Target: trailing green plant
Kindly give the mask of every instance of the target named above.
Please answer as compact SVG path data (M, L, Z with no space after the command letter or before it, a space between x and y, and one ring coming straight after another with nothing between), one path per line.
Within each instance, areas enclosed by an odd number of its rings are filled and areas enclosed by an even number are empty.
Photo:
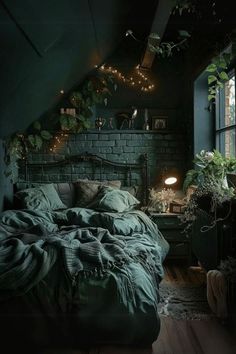
M47 122L34 121L26 131L18 132L11 135L5 142L5 162L7 167L5 171L5 176L11 176L12 181L14 181L16 177L16 173L18 166L18 160L25 159L29 151L37 151L41 150L45 143L50 144L50 142L54 137L55 133L59 130L69 133L78 133L85 129L90 128L93 111L92 109L95 104L104 102L106 105L108 96L111 96L111 92L109 88L113 83L113 79L111 75L101 75L88 78L77 90L72 92L69 96L67 105L69 106L73 105L76 109L76 114L74 115L57 113L53 115L53 125L50 129L46 129Z
M161 39L157 33L151 33L148 38L148 44L149 50L164 58L166 57L170 57L173 53L174 50L179 51L187 47L187 41L191 36L187 31L183 30L178 30L179 36L179 41L175 43L173 41L167 42L160 42L162 43L156 42Z
M213 150L213 152L209 151L202 150L199 154L196 155L193 161L197 168L195 169L191 169L187 172L186 177L183 184L183 189L185 193L188 187L193 184L195 184L198 186L203 184L206 182L212 182L219 181L223 186L224 184L227 173L233 172L236 168L236 159L232 157L224 157L218 150Z
M224 203L231 200L235 196L235 192L234 188L230 187L222 187L221 182L216 180L214 181L206 181L201 185L199 185L190 197L187 203L183 213L180 217L181 222L185 224L186 226L184 231L188 233L188 230L191 229L193 223L196 219L198 210L199 210L202 198L209 199L209 208L208 212L212 217L212 221L210 225L205 225L201 229L202 232L207 231L211 228L215 226L218 221L223 220L221 217L220 220L217 216L217 208L221 206Z
M196 5L194 0L172 0L174 6L173 7L172 13L174 13L174 14L178 12L180 16L182 15L184 11L187 11L189 13L194 13L196 10Z
M194 184L196 187L194 191L187 202L183 215L181 215L181 221L187 225L185 231L189 229L196 218L197 212L199 208L199 202L203 197L207 197L210 201L210 209L209 211L212 215L212 224L205 227L205 231L215 225L218 220L217 215L217 207L222 205L223 202L230 201L235 195L235 189L232 187L228 187L227 181L226 179L227 173L233 172L236 168L236 158L231 158L223 157L219 151L215 150L212 152L202 150L196 157L193 161L197 168L190 170L187 172L183 187L185 193L189 187Z
M224 53L212 59L211 65L210 63L205 70L208 74L209 72L208 79L208 100L214 102L219 91L220 88L221 90L224 86L224 83L229 80L229 76L228 76L227 72L229 65L233 58L232 53Z

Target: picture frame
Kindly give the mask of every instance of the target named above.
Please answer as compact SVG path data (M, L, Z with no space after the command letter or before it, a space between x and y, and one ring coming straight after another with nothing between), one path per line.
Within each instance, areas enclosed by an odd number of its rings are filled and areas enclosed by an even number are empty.
M172 213L179 214L183 213L185 206L185 205L175 202L171 202L169 208L169 212Z
M152 130L163 130L167 129L167 127L168 117L166 116L153 116L152 119Z

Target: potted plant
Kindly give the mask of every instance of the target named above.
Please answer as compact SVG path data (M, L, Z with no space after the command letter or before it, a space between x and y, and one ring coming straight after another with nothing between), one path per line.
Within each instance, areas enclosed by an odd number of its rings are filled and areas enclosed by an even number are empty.
M212 226L217 222L217 208L221 206L225 202L231 200L235 195L235 190L233 187L229 187L227 181L227 174L233 172L236 168L236 159L234 158L224 157L218 150L208 151L202 150L195 158L193 161L196 166L196 169L192 169L187 172L183 187L185 193L191 185L195 185L195 189L189 198L187 198L187 203L184 212L181 216L182 222L186 223L186 230L188 230L196 218L198 208L205 209L213 216Z

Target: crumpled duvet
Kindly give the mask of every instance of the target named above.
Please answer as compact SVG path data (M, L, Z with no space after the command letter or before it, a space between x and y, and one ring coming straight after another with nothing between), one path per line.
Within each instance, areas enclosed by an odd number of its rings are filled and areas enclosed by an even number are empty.
M24 294L44 280L54 268L55 263L59 263L61 271L66 282L66 287L77 288L87 279L105 284L108 278L112 279L117 289L119 301L132 308L137 301L137 289L142 287L140 294L146 302L145 295L154 305L157 301L157 293L158 282L163 276L162 263L168 251L168 245L158 230L157 226L141 211L132 211L124 213L101 213L90 209L78 208L72 208L59 212L50 212L26 210L6 211L1 214L0 221L0 299ZM136 278L140 278L138 286Z

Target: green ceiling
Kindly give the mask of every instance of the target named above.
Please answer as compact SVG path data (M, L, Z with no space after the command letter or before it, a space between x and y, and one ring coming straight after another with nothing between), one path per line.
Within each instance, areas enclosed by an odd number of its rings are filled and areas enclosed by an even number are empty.
M61 88L67 93L75 86L80 83L89 72L94 69L94 65L103 63L120 45L124 39L127 29L132 29L137 38L145 39L149 35L158 0L148 0L141 2L134 0L0 0L0 72L1 84L0 107L0 138L19 130L23 130L28 127L30 123L39 118L45 113L56 106L61 98L60 93ZM179 29L188 29L192 34L189 48L198 48L189 55L192 65L199 66L204 57L203 46L208 49L215 50L215 41L218 36L224 38L225 32L235 26L234 12L230 10L233 0L217 0L213 2L202 0L196 0L200 7L191 18L188 13L181 16L177 14L170 16L165 35L167 40L173 40L171 35Z
M132 17L135 1L113 0L39 0L9 0L0 2L0 35L1 47L0 58L1 84L0 107L0 137L3 137L15 131L24 129L33 121L57 104L60 99L60 90L67 92L84 78L87 73L93 69L95 64L100 64L113 52L123 36Z

